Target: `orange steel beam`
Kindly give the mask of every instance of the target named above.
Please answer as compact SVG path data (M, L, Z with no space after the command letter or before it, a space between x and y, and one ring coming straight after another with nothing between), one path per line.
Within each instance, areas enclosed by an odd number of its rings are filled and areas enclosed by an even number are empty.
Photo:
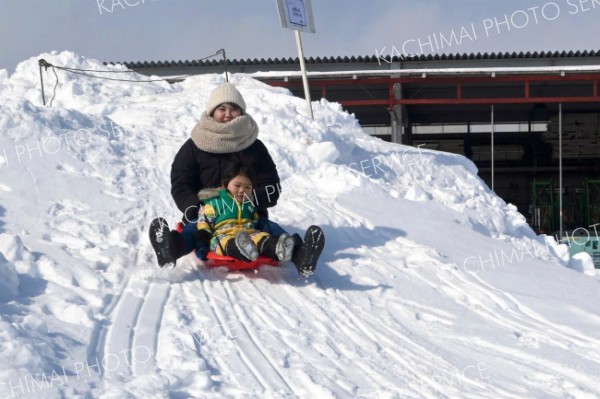
M384 84L388 85L389 94L387 99L349 100L337 101L346 106L388 106L391 110L394 105L418 105L471 104L509 104L545 102L550 103L567 103L600 102L600 97L598 93L598 83L600 79L600 74L569 74L564 76L554 75L515 75L476 77L427 77L395 78L385 77L353 79L333 79L311 80L311 85L319 87L324 98L330 86ZM592 96L530 97L531 82L553 82L555 81L581 81L593 84ZM523 97L491 98L463 98L463 84L474 83L508 83L506 82L523 83L524 89ZM394 86L397 83L405 84L410 83L423 85L434 84L456 84L456 98L395 99ZM275 80L266 82L270 85L288 87L301 86L301 81L283 81Z

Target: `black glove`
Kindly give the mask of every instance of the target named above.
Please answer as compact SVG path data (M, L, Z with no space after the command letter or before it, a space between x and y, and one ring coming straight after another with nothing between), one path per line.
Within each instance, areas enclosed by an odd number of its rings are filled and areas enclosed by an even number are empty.
M202 243L209 243L212 236L212 235L209 231L205 230L201 229L203 230L198 230L196 234L196 242L197 244Z
M268 219L268 215L269 216L267 208L256 208L256 212L258 213L259 217L263 218Z

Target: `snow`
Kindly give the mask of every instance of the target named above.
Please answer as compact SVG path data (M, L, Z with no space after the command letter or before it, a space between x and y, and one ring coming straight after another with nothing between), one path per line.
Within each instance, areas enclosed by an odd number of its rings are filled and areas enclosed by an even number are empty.
M595 275L595 270L593 260L589 254L585 252L581 252L573 255L568 263L568 267L579 272L592 275Z
M18 290L19 282L17 273L13 265L10 263L8 261L0 251L0 301L5 302L14 298L18 294Z
M51 70L44 72L46 97L53 107L42 106L37 59L72 68L120 71L110 75L141 81L149 78L67 52L43 54L19 64L14 74L0 73L0 397L188 398L600 398L599 277L584 254L569 259L568 248L549 237L536 236L514 206L497 197L477 176L472 162L458 155L386 143L364 134L356 120L335 103L313 102L315 121L307 117L304 100L240 74L230 78L240 90L282 177L282 194L270 216L290 232L301 233L311 224L321 225L328 239L316 275L305 281L290 264L249 273L208 270L185 257L173 271L158 270L147 236L148 223L159 214L173 224L181 217L170 196L169 172L172 159L202 112L210 91L225 79L218 75L194 76L181 83L103 81L58 70L59 86Z

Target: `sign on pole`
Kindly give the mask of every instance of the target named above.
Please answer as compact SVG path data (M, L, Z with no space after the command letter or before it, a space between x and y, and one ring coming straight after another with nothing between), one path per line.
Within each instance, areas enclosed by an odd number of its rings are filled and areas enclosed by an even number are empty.
M308 106L309 115L314 119L311 103L310 92L304 58L300 33L301 31L311 33L315 33L315 28L312 10L311 0L277 0L277 3L281 24L283 28L291 29L295 31L296 40L298 55L300 63L305 96Z
M294 30L310 33L315 33L315 28L311 0L277 0L277 4L282 27Z

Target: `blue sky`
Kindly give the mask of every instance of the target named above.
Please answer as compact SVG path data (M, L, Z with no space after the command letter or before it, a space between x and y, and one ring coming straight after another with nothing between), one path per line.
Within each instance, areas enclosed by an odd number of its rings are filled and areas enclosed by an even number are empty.
M296 57L296 50L293 32L280 27L275 0L0 0L0 69L7 69L12 73L17 63L44 52L70 50L84 56L104 61L154 61L199 59L225 47L229 59L255 58ZM316 27L316 34L303 34L305 56L341 56L403 53L438 53L570 50L600 50L597 39L600 35L600 0L316 0L312 0Z

